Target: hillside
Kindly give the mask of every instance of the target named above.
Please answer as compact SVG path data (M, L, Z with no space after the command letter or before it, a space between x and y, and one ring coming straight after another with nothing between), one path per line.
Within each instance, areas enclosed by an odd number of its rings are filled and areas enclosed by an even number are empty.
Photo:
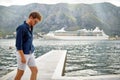
M43 19L41 23L37 24L35 28L34 27L34 32L44 32L46 33L52 30L57 30L63 28L61 27L65 27L66 30L76 30L84 28L89 29L93 29L97 26L105 31L105 33L111 36L118 35L120 36L120 7L117 7L109 3L105 3L89 4L69 4L63 3L51 5L45 4L32 3L34 4L25 5L21 6L15 5L7 7L3 6L0 6L0 36L3 36L7 34L13 34L11 33L15 32L16 28L19 24L23 23L23 21L27 19L28 16L31 11L39 11L43 17Z

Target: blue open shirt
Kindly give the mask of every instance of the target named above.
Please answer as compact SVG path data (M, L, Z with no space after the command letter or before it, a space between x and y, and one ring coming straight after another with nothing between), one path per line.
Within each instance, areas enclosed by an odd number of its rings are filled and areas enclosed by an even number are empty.
M34 47L32 43L33 39L33 29L31 26L31 31L29 26L25 21L23 24L17 27L16 32L16 46L17 50L23 50L24 54L26 54L33 53L34 49Z

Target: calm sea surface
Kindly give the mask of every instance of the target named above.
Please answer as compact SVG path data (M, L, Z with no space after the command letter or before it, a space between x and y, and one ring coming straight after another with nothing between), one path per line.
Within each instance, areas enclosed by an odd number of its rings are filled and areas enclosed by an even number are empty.
M72 41L54 40L44 40L36 39L34 40L35 50L36 48L35 53L36 59L39 55L40 56L49 51L54 49L55 50L59 49L60 50L67 50L67 58L65 72L65 76L92 76L101 75L116 74L120 74L120 41L108 41L110 40L102 41ZM0 77L8 73L14 69L16 69L17 64L16 62L16 58L15 54L16 50L14 44L15 46L15 40L13 39L0 39Z

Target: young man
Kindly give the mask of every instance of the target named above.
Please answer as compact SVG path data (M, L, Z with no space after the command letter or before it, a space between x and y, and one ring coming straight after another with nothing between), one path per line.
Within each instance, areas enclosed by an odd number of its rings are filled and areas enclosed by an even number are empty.
M33 52L34 52L34 47L32 43L33 39L33 29L34 25L41 21L41 15L37 12L33 12L31 13L30 13L29 17L26 21L25 20L23 24L17 27L16 32L16 42L17 54L17 58L18 68L17 73L14 80L21 80L21 78L23 75L24 71L26 67L26 65L28 65L31 71L31 75L30 80L36 80L37 76L37 71L38 73L37 67L35 63L35 60Z

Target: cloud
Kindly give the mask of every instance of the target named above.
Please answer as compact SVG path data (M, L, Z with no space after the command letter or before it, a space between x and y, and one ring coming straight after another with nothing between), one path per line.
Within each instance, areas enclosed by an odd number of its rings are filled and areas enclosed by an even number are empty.
M109 2L115 5L120 6L120 1L118 0L0 0L0 5L6 5L4 6L15 5L23 5L31 3L39 3L50 4L63 3L71 3L69 4L75 3L73 4L78 3L85 3L89 4L94 3L107 2Z

